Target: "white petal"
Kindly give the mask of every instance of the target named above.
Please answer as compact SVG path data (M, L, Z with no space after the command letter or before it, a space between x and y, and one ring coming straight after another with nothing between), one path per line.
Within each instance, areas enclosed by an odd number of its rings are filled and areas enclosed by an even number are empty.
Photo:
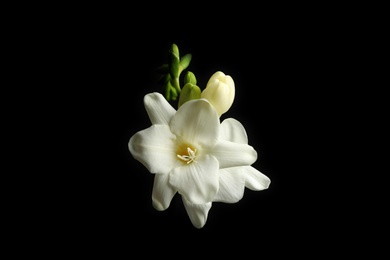
M253 148L253 147L246 144L242 144L226 141L219 141L213 148L204 152L212 155L212 156L216 157L219 162L220 169L230 167L250 165L257 160L257 152Z
M216 143L219 136L220 127L219 118L216 111L209 102L203 99L199 99L195 100L191 100L183 104L177 111L170 123L171 132L181 137L186 141L196 146L198 145L203 146L211 146Z
M212 202L210 202L203 204L194 204L190 202L183 197L182 196L183 203L189 217L193 225L197 228L202 228L205 224L207 220L209 210L210 210L212 206Z
M209 202L214 198L219 186L218 173L219 169L218 162L215 158L208 155L201 156L198 156L194 162L173 169L169 176L169 181L171 185L177 189L179 193L192 203L197 204L203 204Z
M153 207L157 210L162 211L168 208L170 204L172 199L176 193L176 190L170 185L168 180L169 178L169 174L156 174L155 176L154 174L154 179L152 195L152 201Z
M248 167L243 167L245 176L245 186L250 189L256 191L258 191L263 190L268 188L271 182L270 178L265 175L253 167L251 166L246 166Z
M219 189L216 195L212 201L218 202L231 203L235 203L242 199L244 194L245 186L245 177L242 170L243 167L230 167L232 168L221 169L219 173L220 173L219 180Z
M144 97L144 105L147 112L150 120L152 124L163 124L168 125L169 122L175 113L176 111L168 102L163 95L157 92L152 93L148 94Z
M168 125L152 125L152 126L136 133L130 138L128 145L130 151L134 158L139 161L152 173L169 173L178 161L175 152L175 136L170 131Z
M221 124L221 130L220 139L233 142L245 144L248 144L248 139L247 134L243 125L237 120L233 118L226 118Z

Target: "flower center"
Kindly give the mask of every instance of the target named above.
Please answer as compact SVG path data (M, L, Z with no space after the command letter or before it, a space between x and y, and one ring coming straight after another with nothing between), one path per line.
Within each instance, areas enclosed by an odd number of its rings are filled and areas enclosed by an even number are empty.
M188 164L195 161L197 150L191 146L186 144L183 144L179 146L177 152L177 156L181 161L186 163L187 164Z

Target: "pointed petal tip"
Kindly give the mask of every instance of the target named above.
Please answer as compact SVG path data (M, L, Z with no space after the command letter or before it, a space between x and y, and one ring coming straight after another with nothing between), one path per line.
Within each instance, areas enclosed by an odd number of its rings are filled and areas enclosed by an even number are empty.
M261 183L258 183L257 185L251 184L253 185L246 185L246 187L254 191L260 191L267 190L270 186L270 180L266 181L265 181Z
M207 221L204 221L200 222L192 222L193 226L198 229L202 229L204 226L206 222Z
M265 189L268 189L271 183L271 181L268 177L268 181L265 186Z
M169 205L165 207L158 201L154 199L152 199L152 206L158 211L162 211L166 210L169 206Z
M245 187L249 188L250 190L257 191L268 189L271 183L271 182L270 178L255 168L251 166L247 167L241 168L244 169L245 179Z
M261 190L264 190L269 188L271 183L271 182L270 178L265 175L263 175L263 179L262 183L263 187Z
M195 228L200 229L204 227L207 221L209 210L210 210L212 206L212 202L210 202L203 204L194 204L190 202L185 198L182 195L184 205L190 220L192 224Z
M207 221L208 214L206 212L206 214L202 216L198 214L197 216L191 215L189 215L190 220L193 226L198 229L202 229L205 225Z

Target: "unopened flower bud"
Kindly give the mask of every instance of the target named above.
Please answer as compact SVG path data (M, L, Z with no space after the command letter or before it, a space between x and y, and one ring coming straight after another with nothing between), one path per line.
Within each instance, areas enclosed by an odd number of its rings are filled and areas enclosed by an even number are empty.
M179 94L174 86L172 85L170 75L169 77L169 73L166 78L166 81L164 85L164 94L165 98L169 101L176 100L179 95Z
M179 107L189 100L198 99L201 97L201 89L196 85L191 83L187 83L183 88L180 94L178 106Z
M195 85L197 84L197 80L194 74L195 73L193 73L190 71L189 71L185 74L184 81L184 85L188 83L191 83Z
M234 100L235 94L235 85L233 80L231 76L227 75L220 71L213 74L207 83L206 87L201 94L201 98L207 99L214 107L217 111L220 116L228 110L231 106Z
M169 56L170 64L169 62L170 74L173 79L178 78L180 73L179 71L180 59L178 46L176 44L172 44L171 48L169 52Z
M192 54L188 54L184 55L184 56L180 58L180 63L179 72L183 71L184 70L188 67L190 63L192 58Z

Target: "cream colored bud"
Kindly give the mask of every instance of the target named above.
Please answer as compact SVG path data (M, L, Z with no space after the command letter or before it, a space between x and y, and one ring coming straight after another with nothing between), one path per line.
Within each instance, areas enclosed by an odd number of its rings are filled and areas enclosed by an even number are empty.
M228 110L231 106L234 100L235 94L235 85L233 80L231 76L227 75L220 71L217 71L212 75L207 84L205 89L201 92L201 98L207 99L214 107L217 111L220 116Z

